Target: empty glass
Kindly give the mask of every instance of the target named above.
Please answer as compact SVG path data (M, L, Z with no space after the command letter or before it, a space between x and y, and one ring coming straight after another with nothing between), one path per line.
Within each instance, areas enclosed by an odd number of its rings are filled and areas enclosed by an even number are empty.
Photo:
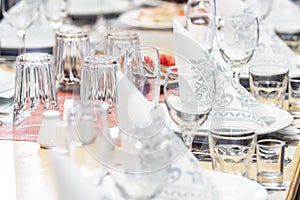
M121 69L123 69L124 58L126 51L132 47L138 47L140 42L139 41L139 37L137 33L129 31L117 31L113 32L110 32L105 35L104 50L104 54L114 56L114 57L119 59L119 61Z
M272 188L272 186L278 186L282 185L283 181L283 173L284 165L283 167L284 160L285 142L279 140L273 139L264 139L258 141L256 146L257 146L256 150L257 154L257 181L263 185Z
M258 19L254 15L247 13L234 13L230 15L225 15L219 16L218 22L217 37L217 41L222 58L230 65L233 76L235 80L239 81L240 72L243 67L251 60L258 45L259 39L259 26Z
M69 29L65 30L61 29L56 32L56 39L55 46L54 50L55 64L56 79L58 83L58 90L69 91L73 91L74 93L79 92L82 65L84 60L84 57L90 55L90 45L89 41L88 32L84 30L80 29Z
M158 49L154 47L148 46L142 46L140 47L133 47L128 50L125 57L124 72L124 76L133 83L133 84L141 93L148 101L153 103L153 105L157 105L159 100L160 88L160 62Z
M216 19L215 21L216 13L216 4L215 0L189 0L187 5L186 14L186 25L187 29L199 42L203 47L205 49L210 53L212 50L216 32Z
M200 66L202 67L191 65L183 65L173 66L168 68L164 84L164 97L168 112L171 118L179 127L184 141L187 147L191 150L194 137L198 129L207 119L208 115L212 109L213 104L214 100L215 90L214 77L212 71L204 66Z
M13 126L14 132L22 134L37 134L39 130L42 120L42 116L43 111L58 108L57 101L55 86L55 79L53 61L52 55L44 53L26 53L28 54L23 54L17 57L16 75L15 82L14 110L13 113Z
M45 14L46 17L49 22L52 29L56 32L57 29L62 26L64 20L67 16L67 1L69 0L42 0L42 4Z
M226 128L219 128L213 129L209 131L209 144L210 152L213 162L213 170L219 171L227 173L236 174L241 175L247 177L248 173L249 164L251 163L255 148L256 142L256 135L255 131L247 128L239 127L232 127Z
M252 95L262 103L265 104L281 108L283 107L285 93L287 89L289 68L285 66L277 64L262 64L260 65L254 65L249 67L249 71L250 75L249 77L250 89Z
M289 77L288 93L289 107L289 111L293 114L300 114L300 76L291 76L293 77Z
M117 94L117 79L116 74L118 66L117 62L114 59L114 57L106 55L94 55L85 57L83 66L82 70L81 81L80 96L81 100L91 100L102 101L107 102L110 106L114 106L116 102Z
M2 13L3 15L10 25L14 27L21 42L21 48L20 48L18 53L19 55L23 53L25 53L26 49L25 48L25 35L26 31L33 23L37 15L38 11L39 1L37 0L2 0Z

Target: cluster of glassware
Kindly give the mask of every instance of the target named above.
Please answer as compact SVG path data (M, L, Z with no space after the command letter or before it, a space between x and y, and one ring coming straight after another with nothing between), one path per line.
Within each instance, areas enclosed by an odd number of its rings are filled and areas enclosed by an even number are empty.
M77 157L76 149L83 147L113 175L117 184L125 198L151 199L167 182L169 166L187 149L191 149L194 136L198 129L207 119L213 107L215 98L215 85L214 70L206 67L191 63L188 59L171 52L177 59L176 65L168 67L167 71L163 74L160 68L160 54L165 50L148 46L140 46L138 34L129 32L108 33L105 38L105 44L104 55L90 55L90 48L88 33L82 30L62 30L58 29L64 16L58 19L50 19L56 32L56 44L52 55L40 53L21 54L17 59L16 84L16 91L14 101L14 130L18 133L37 133L28 127L42 122L28 121L39 119L32 114L41 115L42 111L49 109L59 110L56 91L65 92L80 97L75 99L72 112L68 113L68 126L72 135L69 139L72 147L71 152ZM258 18L250 13L241 13L216 15L216 2L212 0L197 0L188 2L187 15L187 29L201 36L200 42L207 51L212 53L215 37L223 59L230 64L234 78L238 79L241 68L251 59L258 44L259 34ZM256 132L251 130L228 128L210 130L209 136L210 150L213 161L213 169L222 171L247 176L249 164L252 160L256 141ZM257 145L258 166L270 157L265 155L271 153L273 158L282 158L282 154L278 155L278 150L266 150L268 144L276 144L271 142L262 147ZM24 41L25 31L35 17L30 15L25 25L20 25L19 35ZM177 140L176 131L181 133L185 146L176 149L172 143ZM165 109L173 123L177 125L178 130L172 130L169 126L167 119ZM261 177L268 173L264 168L259 168L259 180L264 181ZM16 20L8 12L3 15L13 24ZM271 174L278 176L282 177L283 169L279 167L281 171ZM160 98L161 87L163 88L163 105ZM31 8L37 9L37 5L33 2ZM51 1L45 1L45 9ZM103 172L97 180L101 182ZM56 6L49 6L55 11ZM29 0L25 7L31 5ZM20 126L26 130L20 131ZM4 9L8 7L3 3Z

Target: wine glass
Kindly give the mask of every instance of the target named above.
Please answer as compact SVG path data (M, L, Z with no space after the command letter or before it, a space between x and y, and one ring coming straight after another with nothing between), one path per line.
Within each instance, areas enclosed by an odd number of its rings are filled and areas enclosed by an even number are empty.
M212 71L204 66L195 66L191 64L186 65L181 65L169 67L165 78L164 87L164 93L165 103L167 107L168 112L171 118L179 127L182 134L182 138L189 149L192 150L192 143L196 132L201 125L206 121L211 110L213 105L214 99L215 87L213 71Z
M104 18L103 9L103 0L97 0L97 6L99 7L98 10L97 18L95 23L93 27L93 30L97 31L95 32L105 33L107 31L108 27L108 25L106 19Z
M46 18L48 20L51 27L54 31L55 32L61 27L64 21L64 20L67 16L67 1L69 0L42 0L42 6L43 6Z
M215 0L189 0L187 5L186 14L186 27L188 31L192 34L209 53L212 51L216 32L216 25L215 21L216 11L216 4Z
M140 92L145 98L149 102L151 102L153 106L157 105L159 101L160 87L160 62L158 49L154 47L150 46L142 46L138 47L134 46L127 51L125 57L124 74L133 84Z
M217 41L220 53L225 62L229 64L231 68L233 78L237 81L239 81L241 69L251 60L258 45L259 41L259 23L257 17L250 13L235 13L235 14L219 16L218 21L217 37Z
M252 10L260 20L264 20L269 14L272 8L273 0L243 0Z
M25 39L26 31L33 23L38 13L39 1L40 0L2 0L2 13L5 18L11 26L12 26L16 29L17 33L18 36L22 44L20 49L19 50L19 55L23 53L25 53L26 49L25 48Z

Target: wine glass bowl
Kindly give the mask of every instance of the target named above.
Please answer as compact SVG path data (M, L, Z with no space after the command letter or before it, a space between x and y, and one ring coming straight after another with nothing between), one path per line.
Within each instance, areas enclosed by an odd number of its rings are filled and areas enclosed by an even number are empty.
M239 80L240 72L243 67L251 60L258 45L259 39L259 23L256 17L249 13L240 13L227 16L219 16L218 20L217 39L219 50L224 61L230 65L233 75L233 79Z
M5 18L11 26L15 28L18 36L20 40L22 43L21 47L18 54L25 53L25 35L26 31L33 23L37 15L38 11L39 1L35 0L2 0L2 13Z
M48 20L51 27L54 31L61 27L65 18L67 17L67 0L42 0L42 4L44 11L46 19Z
M183 139L187 147L191 148L194 136L199 127L207 120L209 113L212 109L214 98L214 93L215 91L214 86L213 75L210 69L201 68L191 65L180 65L174 66L168 68L164 84L164 93L165 103L169 114L171 118L179 127L182 134ZM209 73L203 73L205 69Z

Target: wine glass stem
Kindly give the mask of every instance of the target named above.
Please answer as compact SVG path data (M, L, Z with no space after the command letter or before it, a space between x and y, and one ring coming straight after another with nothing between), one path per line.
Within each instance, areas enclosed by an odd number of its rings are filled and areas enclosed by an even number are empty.
M25 45L25 31L17 31L17 34L21 43L21 48L19 48L18 56L19 55L20 55L26 52Z
M238 83L240 78L240 73L242 68L243 67L234 65L231 67L232 73L233 79L235 79Z
M189 150L192 150L192 145L194 137L192 134L182 134L182 137L184 142L186 146Z

